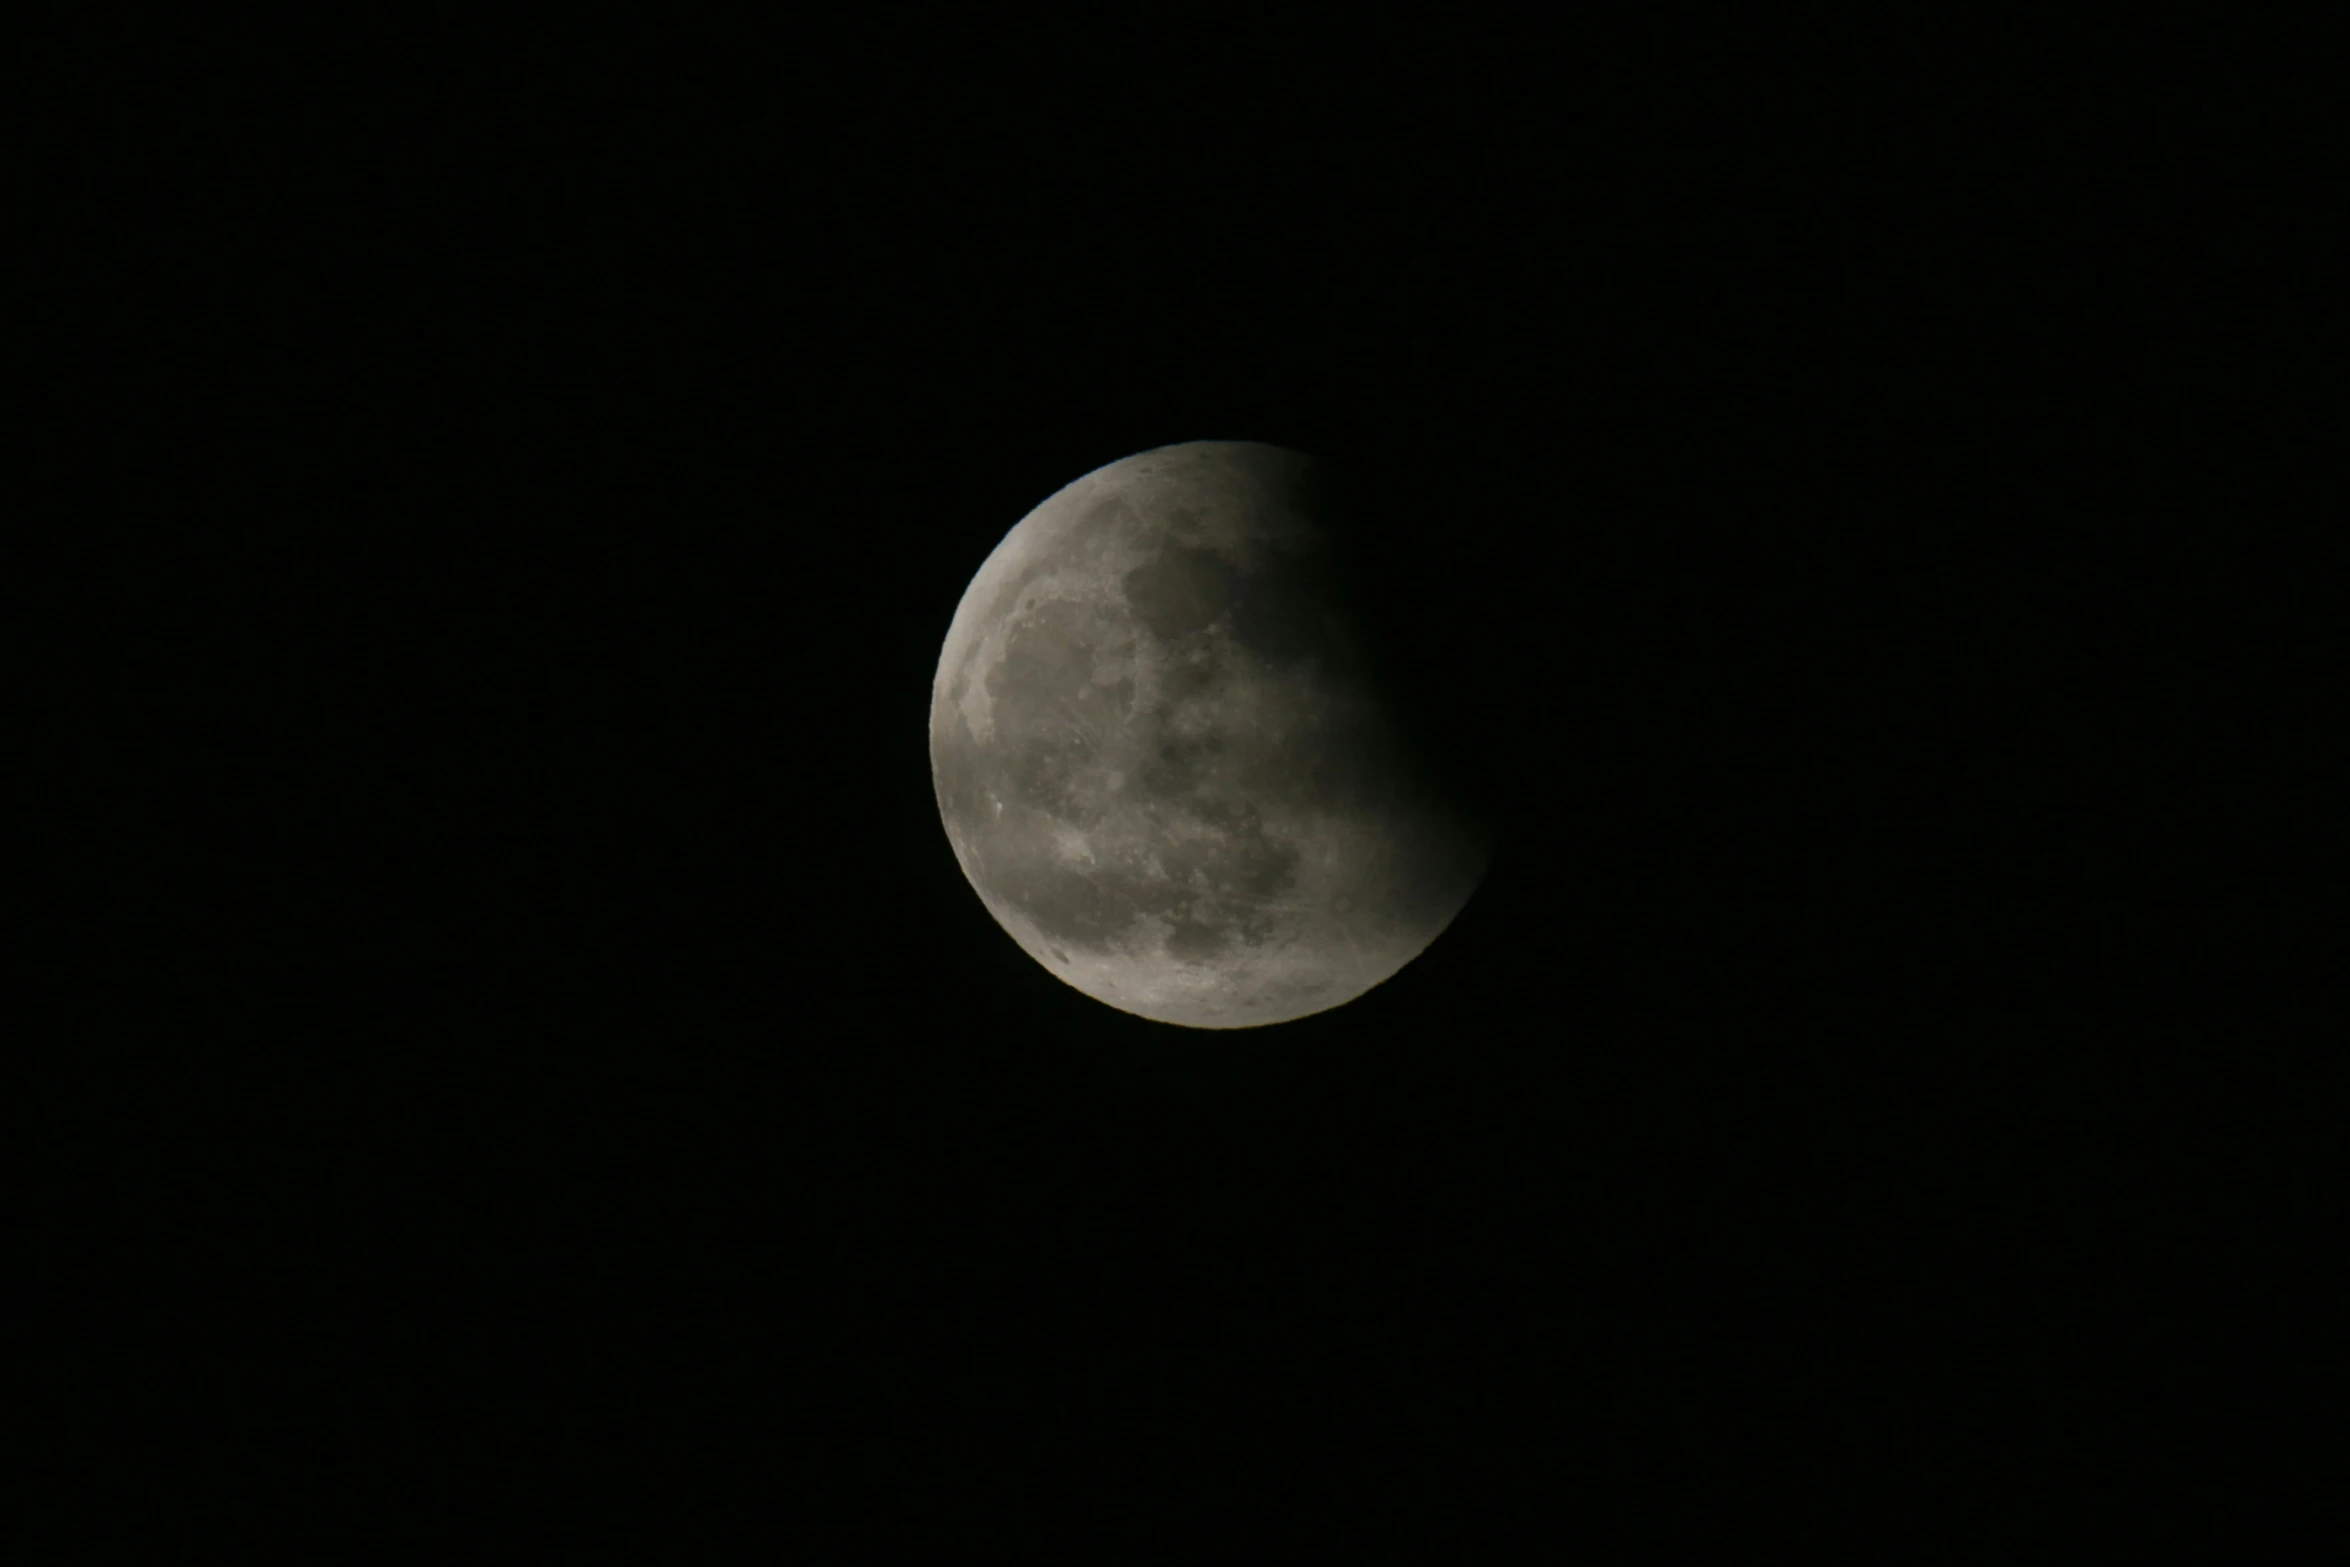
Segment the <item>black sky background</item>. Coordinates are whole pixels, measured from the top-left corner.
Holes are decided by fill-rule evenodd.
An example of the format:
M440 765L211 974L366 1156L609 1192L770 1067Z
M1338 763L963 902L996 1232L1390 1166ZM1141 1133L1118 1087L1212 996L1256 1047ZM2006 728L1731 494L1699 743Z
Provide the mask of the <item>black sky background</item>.
M2344 1015L2338 304L2310 99L2205 50L2154 86L2094 39L2009 45L1923 22L1851 48L1713 31L1498 40L1371 19L1340 33L1142 14L1091 29L666 25L652 36L124 35L53 59L64 377L48 411L96 559L59 689L81 767L45 796L35 874L75 947L70 1083L29 1101L71 1158L44 1256L133 1324L50 1365L73 1438L102 1448L131 1407L99 1394L130 1363L232 1452L318 1406L309 1462L362 1491L414 1454L482 1472L564 1452L785 1441L1141 1428L1269 1449L1284 1420L1500 1451L1577 1516L1673 1531L1727 1494L1773 1499L1818 1531L1881 1514L1889 1547L2074 1560L2225 1481L2210 1438L2340 1384L2339 1353L2268 1381L2228 1357L2314 1333L2316 1303L2285 1262L2327 1231ZM928 681L960 591L1006 529L1070 479L1142 448L1195 438L1267 439L1356 465L1396 670L1506 835L1488 884L1427 955L1353 1006L1271 1031L1194 1034L1113 1013L1019 955L959 876L927 780Z

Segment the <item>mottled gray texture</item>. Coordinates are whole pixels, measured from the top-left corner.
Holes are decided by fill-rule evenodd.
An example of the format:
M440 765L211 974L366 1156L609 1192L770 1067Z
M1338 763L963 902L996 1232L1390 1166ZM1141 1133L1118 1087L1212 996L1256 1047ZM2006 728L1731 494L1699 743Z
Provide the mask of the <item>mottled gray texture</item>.
M1348 620L1329 590L1331 535L1315 515L1312 464L1294 451L1250 443L1198 442L1140 453L1087 475L1046 501L1010 532L974 578L948 632L932 692L931 753L940 812L959 863L993 915L1025 950L1077 989L1131 1013L1192 1027L1231 1028L1285 1021L1345 1003L1391 976L1445 929L1475 888L1491 851L1481 832L1428 787L1392 714L1371 684Z

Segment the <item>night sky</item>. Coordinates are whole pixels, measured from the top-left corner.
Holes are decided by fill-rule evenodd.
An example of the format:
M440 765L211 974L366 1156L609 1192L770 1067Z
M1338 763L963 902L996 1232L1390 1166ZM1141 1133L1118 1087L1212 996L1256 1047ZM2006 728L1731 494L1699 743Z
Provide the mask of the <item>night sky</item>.
M232 1455L316 1405L308 1462L360 1489L411 1456L476 1474L561 1455L754 1447L814 1430L851 1493L896 1474L862 1440L1193 1438L1278 1456L1292 1427L1475 1447L1592 1528L1669 1532L1763 1497L1824 1539L1862 1519L1889 1560L2092 1560L2150 1522L2140 1498L2220 1486L2213 1430L2261 1428L2340 1356L2281 1383L2228 1368L2245 1343L2296 1344L2319 1320L2287 1262L2338 1218L2316 1169L2339 1138L2350 855L2342 811L2340 329L2302 99L2209 75L2142 89L2086 38L2015 59L1925 27L1857 54L1747 38L1288 32L1239 17L1060 30L703 28L438 40L144 36L58 66L76 265L55 309L77 351L51 411L98 559L62 706L93 765L56 786L40 875L74 944L74 1071L41 1112L121 1240L57 1275L128 1306L121 1351L59 1352L67 1391L133 1371L176 1388ZM1108 1010L1022 956L960 876L930 794L929 680L962 588L1005 532L1058 487L1130 452L1195 438L1276 441L1351 466L1379 561L1366 598L1449 760L1486 789L1505 841L1479 896L1426 955L1354 1005L1266 1031L1186 1032ZM67 1397L63 1429L103 1450L109 1403Z

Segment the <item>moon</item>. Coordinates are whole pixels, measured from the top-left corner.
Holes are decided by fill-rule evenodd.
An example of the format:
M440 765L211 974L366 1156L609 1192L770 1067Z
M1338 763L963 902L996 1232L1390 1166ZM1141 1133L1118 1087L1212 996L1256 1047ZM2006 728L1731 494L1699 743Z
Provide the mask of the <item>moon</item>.
M1190 1028L1231 1029L1282 1023L1346 1004L1392 977L1444 932L1479 885L1492 856L1491 832L1436 784L1400 707L1384 697L1336 569L1346 538L1320 464L1295 450L1255 442L1203 441L1154 448L1105 465L1060 489L1012 528L971 580L947 631L931 691L930 754L938 809L957 862L991 915L1026 953L1076 990L1129 1014Z

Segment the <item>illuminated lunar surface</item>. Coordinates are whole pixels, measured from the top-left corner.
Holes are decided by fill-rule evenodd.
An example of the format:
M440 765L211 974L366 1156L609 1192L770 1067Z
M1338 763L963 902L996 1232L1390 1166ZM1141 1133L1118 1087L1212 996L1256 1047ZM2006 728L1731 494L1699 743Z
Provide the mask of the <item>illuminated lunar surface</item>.
M936 801L956 859L990 913L1024 951L1077 990L1120 1010L1176 1025L1220 1030L1278 1023L1341 1006L1388 979L1428 947L1471 897L1491 857L1489 836L1429 782L1396 709L1379 694L1331 569L1342 518L1324 518L1314 462L1286 448L1244 442L1197 442L1149 450L1102 467L1054 494L1010 531L976 574L951 621L934 681L929 734Z

